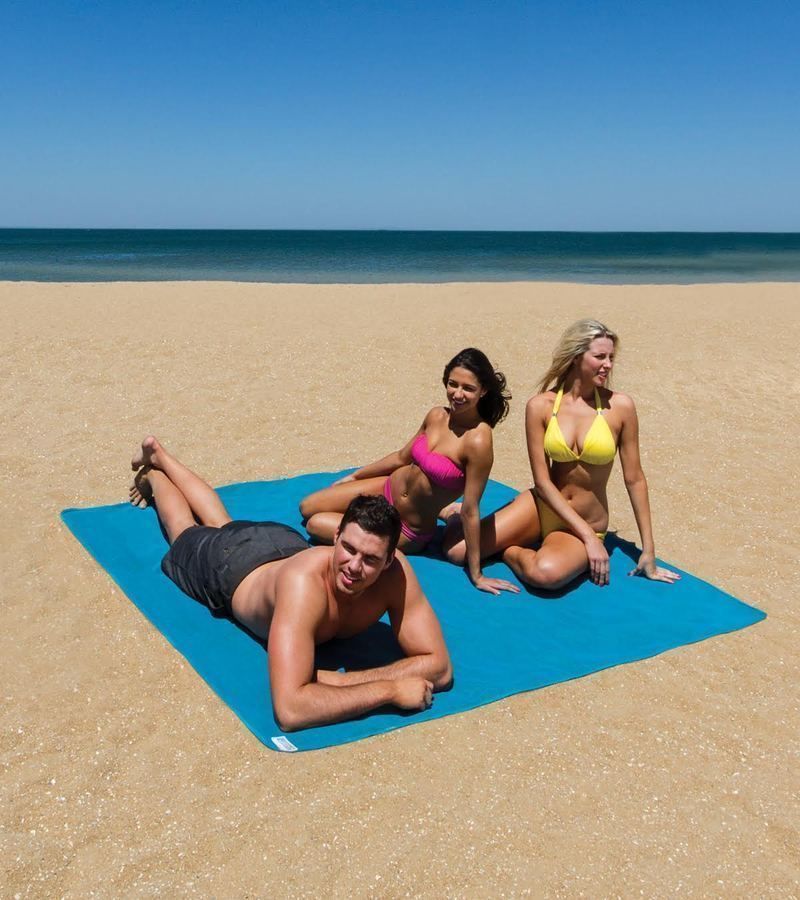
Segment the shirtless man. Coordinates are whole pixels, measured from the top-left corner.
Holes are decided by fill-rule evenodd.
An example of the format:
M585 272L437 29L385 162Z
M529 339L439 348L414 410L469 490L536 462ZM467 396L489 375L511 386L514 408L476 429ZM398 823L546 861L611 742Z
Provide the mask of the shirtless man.
M284 732L354 718L386 704L409 710L424 710L432 704L432 693L449 687L453 673L439 623L404 555L394 553L400 531L400 516L383 497L356 497L345 514L332 547L311 547L297 531L279 523L233 522L215 490L176 459L153 436L147 436L131 461L136 475L129 495L134 506L152 502L171 545L162 562L162 570L186 593L208 606L214 615L232 617L267 643L272 700L276 720ZM334 638L345 638L364 631L386 612L405 658L378 668L343 673L314 669L315 646Z

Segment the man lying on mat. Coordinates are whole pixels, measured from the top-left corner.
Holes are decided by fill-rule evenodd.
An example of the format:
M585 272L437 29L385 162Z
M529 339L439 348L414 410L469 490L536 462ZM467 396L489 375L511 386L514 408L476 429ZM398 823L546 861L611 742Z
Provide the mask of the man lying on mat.
M432 693L450 686L452 670L440 625L404 555L395 553L401 525L398 513L382 496L357 496L345 512L333 547L311 547L297 531L281 523L233 521L215 491L174 457L152 436L147 436L131 461L136 474L129 495L134 506L152 502L171 545L162 562L162 571L188 595L208 606L214 615L232 617L257 636L268 641L268 657L274 716L282 729L288 731L353 718L387 704L410 710L424 710L432 704ZM334 638L349 637L365 630L386 613L405 658L379 668L343 673L315 669L315 646Z

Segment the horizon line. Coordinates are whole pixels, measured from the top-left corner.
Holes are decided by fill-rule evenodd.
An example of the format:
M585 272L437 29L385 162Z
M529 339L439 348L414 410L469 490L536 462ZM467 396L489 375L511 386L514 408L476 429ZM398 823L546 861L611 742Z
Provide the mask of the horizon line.
M386 227L334 228L330 227L312 228L240 227L154 226L49 226L45 225L27 226L0 225L0 231L182 231L205 232L289 232L306 233L321 232L344 233L373 233L377 232L398 233L522 234L697 234L714 235L753 234L776 235L800 235L800 229L792 231L765 229L716 229L656 228L551 228L533 228L529 229L511 228L422 228Z

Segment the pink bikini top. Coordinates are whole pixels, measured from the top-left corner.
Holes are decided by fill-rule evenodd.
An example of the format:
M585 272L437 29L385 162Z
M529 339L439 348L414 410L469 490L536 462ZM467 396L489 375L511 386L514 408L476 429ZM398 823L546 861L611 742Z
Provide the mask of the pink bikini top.
M426 433L420 433L412 444L411 455L414 462L426 475L433 485L450 490L462 490L466 481L464 472L461 468L445 455L429 450Z

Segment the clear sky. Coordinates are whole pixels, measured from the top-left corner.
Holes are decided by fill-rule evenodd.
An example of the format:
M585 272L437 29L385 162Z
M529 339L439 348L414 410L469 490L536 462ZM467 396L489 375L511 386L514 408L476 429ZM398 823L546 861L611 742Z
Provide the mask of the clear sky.
M363 0L220 0L216 1L0 0L0 226L532 229L800 230L800 3L744 0L606 0L482 0Z

